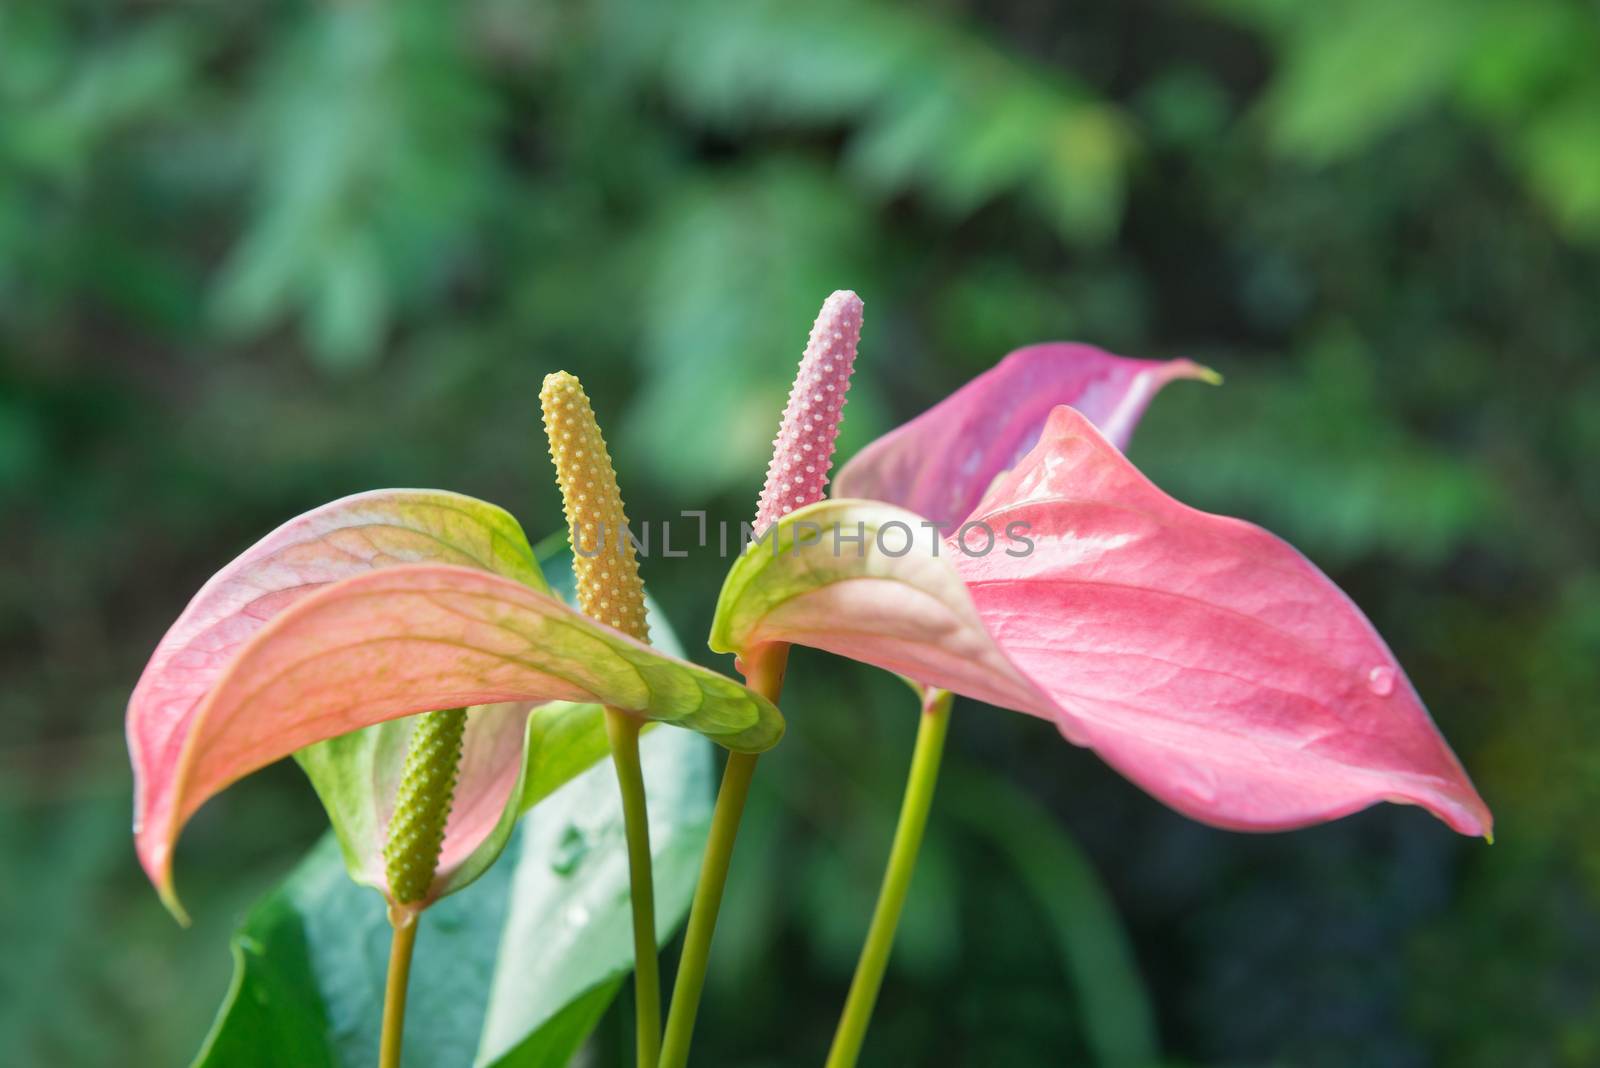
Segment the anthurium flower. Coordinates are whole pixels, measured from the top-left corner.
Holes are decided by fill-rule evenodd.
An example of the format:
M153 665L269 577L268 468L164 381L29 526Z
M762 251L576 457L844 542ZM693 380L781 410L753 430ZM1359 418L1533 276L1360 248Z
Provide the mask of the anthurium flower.
M207 799L246 774L316 743L303 760L329 809L354 878L386 891L381 850L406 745L405 724L379 735L343 737L359 729L425 711L469 707L457 786L434 880L425 902L465 885L493 860L520 808L524 739L561 737L563 722L543 723L528 708L553 701L612 705L638 716L694 728L733 750L761 750L777 742L783 722L772 704L727 678L665 654L584 616L550 594L519 525L506 512L478 500L436 491L390 490L344 498L290 521L242 554L204 586L157 647L129 702L127 730L135 778L135 836L140 862L170 908L181 917L171 876L173 846L183 825ZM599 710L559 705L547 710L560 721Z
M1027 424L1028 403L974 390L956 407L975 434L954 453L930 442L922 465L912 453L888 460L911 436L905 428L864 452L856 479L840 475L841 491L875 486L946 516L856 498L824 502L785 516L772 547L757 547L734 564L721 594L711 645L747 657L771 641L806 644L887 669L921 682L1046 719L1163 802L1203 822L1239 830L1285 829L1331 819L1384 800L1419 804L1462 833L1488 835L1492 818L1389 650L1364 616L1333 583L1287 543L1251 524L1190 509L1152 485L1086 415L1063 404L1052 408L1032 449L997 479L988 472L1012 446L990 446L971 398L989 396L996 428ZM963 522L960 501L987 477L994 482ZM961 525L944 538L923 529L924 517ZM1125 396L1100 412L1114 428L1132 423L1103 414L1130 410ZM961 494L943 494L941 479L959 484Z

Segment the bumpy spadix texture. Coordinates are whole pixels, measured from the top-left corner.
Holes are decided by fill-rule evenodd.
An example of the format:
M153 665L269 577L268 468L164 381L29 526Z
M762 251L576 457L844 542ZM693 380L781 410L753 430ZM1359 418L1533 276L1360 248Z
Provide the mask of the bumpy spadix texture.
M572 546L577 599L584 613L641 641L648 640L643 586L613 465L587 395L578 379L565 371L547 375L540 395L545 426L561 492Z
M428 713L420 718L409 740L402 776L384 850L385 872L392 897L397 904L410 904L424 899L431 885L438 862L456 785L467 716L464 707Z
M815 321L781 423L753 528L758 535L788 512L823 499L861 331L863 303L855 293L841 289L828 297Z

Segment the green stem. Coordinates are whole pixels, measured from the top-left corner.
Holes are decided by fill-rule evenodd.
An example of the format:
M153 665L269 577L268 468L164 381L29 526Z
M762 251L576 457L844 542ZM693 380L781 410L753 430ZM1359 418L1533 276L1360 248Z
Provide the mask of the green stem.
M408 910L391 910L393 932L388 969L381 1029L379 1068L399 1068L400 1062L409 977L419 918L418 913Z
M948 726L952 695L947 691L931 690L926 694L900 814L879 896L825 1068L852 1068L856 1064L888 963L899 919L908 893L928 819Z
M638 1068L656 1068L660 1053L661 1037L661 1008L658 953L656 935L652 863L645 791L639 752L640 721L618 710L607 708L605 719L621 793L629 866L635 961L636 1041Z
M402 774L384 844L385 876L391 899L389 918L393 931L381 1029L379 1068L399 1068L410 970L420 914L434 878L458 776L467 714L464 708L454 708L422 714L409 737Z
M755 754L729 753L713 815L709 837L692 905L672 998L659 1068L685 1068L699 1003L703 992L713 934L725 887L739 825L757 761ZM789 647L786 643L772 643L757 650L742 667L749 687L776 704L781 691Z

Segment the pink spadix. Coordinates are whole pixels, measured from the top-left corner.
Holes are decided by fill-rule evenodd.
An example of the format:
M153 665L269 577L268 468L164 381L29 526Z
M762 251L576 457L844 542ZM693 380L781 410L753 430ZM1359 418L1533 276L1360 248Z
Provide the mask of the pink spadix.
M783 417L758 508L754 529L758 536L789 512L824 499L834 449L859 341L863 315L863 303L853 291L839 290L828 296L814 323Z

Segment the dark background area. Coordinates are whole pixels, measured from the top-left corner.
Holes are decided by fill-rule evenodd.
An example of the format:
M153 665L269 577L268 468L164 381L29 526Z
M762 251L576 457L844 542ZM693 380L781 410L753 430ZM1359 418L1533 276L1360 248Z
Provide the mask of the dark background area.
M1221 389L1181 383L1156 400L1130 455L1180 500L1255 520L1290 539L1346 588L1383 631L1498 817L1496 845L1458 838L1419 811L1388 806L1292 836L1211 831L1166 811L1037 721L959 702L947 772L865 1064L990 1066L1096 1063L1072 953L1058 935L1099 876L1136 953L1164 1052L1174 1064L1495 1068L1600 1065L1600 565L1600 12L1577 0L1216 0L1210 3L530 2L186 3L6 0L0 7L0 954L0 1058L15 1065L179 1064L193 1053L228 982L227 931L314 840L325 820L296 768L274 767L207 806L179 853L193 930L172 925L134 864L121 712L144 659L200 582L268 528L329 498L377 486L441 486L508 506L537 540L562 522L535 409L542 375L560 367L581 375L610 436L633 517L654 522L693 507L734 524L751 516L777 418L814 311L832 288L856 288L868 311L842 456L1027 342L1076 338L1132 356L1197 358L1227 375ZM790 736L763 766L739 851L695 1051L705 1065L816 1065L831 1033L877 884L914 731L914 705L892 678L801 652L785 700ZM651 589L699 657L724 563L706 553L643 565ZM1084 862L1034 894L1016 863L1019 797L1050 811L1025 830L1040 851ZM625 1004L603 1024L598 1062L622 1046Z

